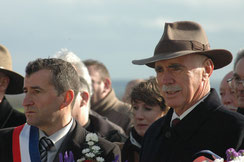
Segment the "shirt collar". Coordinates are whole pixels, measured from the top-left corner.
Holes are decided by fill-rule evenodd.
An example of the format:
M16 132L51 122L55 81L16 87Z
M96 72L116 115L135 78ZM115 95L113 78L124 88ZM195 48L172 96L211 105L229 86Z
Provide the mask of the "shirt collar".
M71 120L68 125L67 125L50 136L48 137L53 143L55 147L55 148L59 148L60 147L65 136L66 136L70 129L74 121L72 117ZM39 140L43 137L47 135L43 132L43 131L39 129Z
M206 97L210 94L210 92L206 95L200 100L195 104L185 111L184 113L179 116L174 112L176 111L174 111L171 119L170 126L172 126L172 121L177 118L179 118L181 120L191 112L199 103L204 101Z

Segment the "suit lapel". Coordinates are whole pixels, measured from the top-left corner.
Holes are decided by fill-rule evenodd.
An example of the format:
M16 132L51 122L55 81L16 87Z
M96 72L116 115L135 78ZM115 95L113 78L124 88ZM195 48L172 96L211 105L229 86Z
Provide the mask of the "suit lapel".
M58 151L58 152L55 157L54 162L59 162L59 153L62 153L64 155L65 152L68 151L72 151L72 152L74 155L74 159L76 160L82 156L82 147L85 140L86 132L84 128L83 128L74 120L73 124L72 125L70 130L66 136Z
M182 141L187 141L193 137L195 133L199 130L204 123L208 121L208 119L212 117L211 115L213 114L212 112L219 108L219 107L221 104L215 90L212 90L208 97L202 102L197 105L190 113L177 124L175 128L175 132L184 140Z

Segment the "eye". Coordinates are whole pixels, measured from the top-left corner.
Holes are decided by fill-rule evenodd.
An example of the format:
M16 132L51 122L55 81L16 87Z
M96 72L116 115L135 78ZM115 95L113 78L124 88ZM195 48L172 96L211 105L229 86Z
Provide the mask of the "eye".
M138 107L134 105L132 105L133 110L138 110Z
M224 92L220 92L220 96L224 96Z
M231 92L231 94L235 94L235 90L231 90L230 94Z
M160 66L159 66L155 67L156 74L157 73L163 72L163 68Z
M147 111L151 111L152 109L153 108L147 107L143 108Z

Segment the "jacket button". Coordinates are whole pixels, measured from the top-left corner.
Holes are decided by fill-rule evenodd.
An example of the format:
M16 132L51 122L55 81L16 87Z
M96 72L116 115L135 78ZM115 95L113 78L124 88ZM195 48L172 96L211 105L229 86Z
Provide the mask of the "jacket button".
M170 138L171 136L171 132L170 131L166 131L165 136L166 138Z

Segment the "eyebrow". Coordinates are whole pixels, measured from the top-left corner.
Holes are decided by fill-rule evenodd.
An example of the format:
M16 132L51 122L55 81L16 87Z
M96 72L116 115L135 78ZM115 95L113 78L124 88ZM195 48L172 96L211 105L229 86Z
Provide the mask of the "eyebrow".
M174 68L185 67L183 65L176 63L172 63L174 64L169 65L168 68Z
M234 72L233 77L241 77L236 73L235 74Z
M44 89L38 86L33 86L29 88L36 90L40 90L44 91ZM26 86L25 88L24 86L23 90L27 90Z

